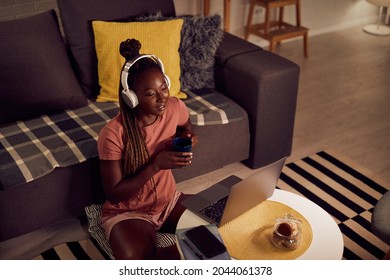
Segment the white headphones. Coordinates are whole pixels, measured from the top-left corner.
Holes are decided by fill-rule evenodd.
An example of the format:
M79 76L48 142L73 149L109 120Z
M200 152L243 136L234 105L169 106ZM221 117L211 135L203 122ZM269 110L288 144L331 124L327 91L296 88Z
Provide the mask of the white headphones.
M129 88L128 83L127 81L130 68L139 60L145 58L151 58L157 63L161 70L164 76L168 89L170 86L170 81L169 77L165 74L164 69L164 67L162 61L157 57L153 55L147 54L143 54L145 55L141 55L137 56L131 60L127 61L124 65L121 74L121 83L123 88L122 93L122 97L126 104L131 108L133 108L137 106L139 102L137 96L135 92Z

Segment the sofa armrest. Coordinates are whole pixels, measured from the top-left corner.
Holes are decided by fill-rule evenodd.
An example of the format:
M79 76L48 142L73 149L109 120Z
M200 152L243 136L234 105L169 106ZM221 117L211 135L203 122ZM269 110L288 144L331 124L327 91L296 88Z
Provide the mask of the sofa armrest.
M295 114L299 80L300 69L298 65L273 53L264 50L259 47L231 34L226 33L217 52L215 72L216 89L236 102L248 113L251 137L250 146L250 156L245 162L250 168L258 168L274 162L281 158L291 155Z

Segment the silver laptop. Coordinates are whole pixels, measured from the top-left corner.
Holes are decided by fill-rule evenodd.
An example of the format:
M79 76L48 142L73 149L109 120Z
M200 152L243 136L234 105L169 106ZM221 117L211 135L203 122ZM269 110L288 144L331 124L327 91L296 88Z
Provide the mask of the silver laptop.
M262 168L257 172L246 179L242 180L236 176L232 175L210 187L183 201L182 205L209 222L220 226L232 220L270 197L274 192L278 180L286 160L286 158L282 158L281 160Z

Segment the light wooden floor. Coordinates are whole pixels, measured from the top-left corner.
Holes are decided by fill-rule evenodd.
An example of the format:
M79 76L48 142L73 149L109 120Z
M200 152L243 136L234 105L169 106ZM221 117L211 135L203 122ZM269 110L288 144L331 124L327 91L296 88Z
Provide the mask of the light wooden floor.
M364 33L361 27L315 36L309 38L309 57L305 59L303 55L303 44L301 40L296 40L284 43L277 47L277 53L295 62L301 66L301 75L292 154L288 161L293 161L318 151L330 148L337 151L346 156L390 182L390 37L378 37ZM38 231L16 239L0 243L0 259L28 258L33 256L43 248L50 248L53 244L71 240L76 240L87 236L85 229L78 220L69 220L49 228ZM195 193L234 173L238 176L243 178L254 172L240 163L235 163L217 171L178 184L178 188L187 193Z
M366 34L360 27L339 32L320 35L309 39L309 59L304 59L302 55L302 41L296 41L282 46L277 50L280 54L292 60L301 66L301 76L292 157L299 158L313 151L330 147L336 150L389 181L390 181L390 36L382 37Z
M300 65L301 71L292 153L287 162L294 161L303 157L319 151L331 148L370 170L390 183L390 37L381 37L367 34L360 27L316 36L309 38L309 58L303 58L303 40L289 41L278 46L276 52ZM181 183L179 187L188 192L195 192L199 190L193 186L205 187L233 173L244 177L254 172L241 164L237 163L210 174Z

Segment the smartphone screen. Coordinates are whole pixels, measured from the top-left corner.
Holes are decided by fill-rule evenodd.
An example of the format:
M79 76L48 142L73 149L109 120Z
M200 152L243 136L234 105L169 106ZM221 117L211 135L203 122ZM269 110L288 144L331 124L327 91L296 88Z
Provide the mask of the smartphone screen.
M187 230L185 234L192 242L207 258L211 258L222 253L226 252L226 248L224 244L205 226L202 225L197 227Z

